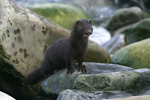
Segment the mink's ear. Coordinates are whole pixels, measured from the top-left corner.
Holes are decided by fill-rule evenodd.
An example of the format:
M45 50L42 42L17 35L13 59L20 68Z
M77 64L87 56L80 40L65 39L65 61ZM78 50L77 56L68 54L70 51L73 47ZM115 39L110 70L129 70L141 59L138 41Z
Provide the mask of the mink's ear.
M90 19L88 19L88 23L89 21L92 25L92 20Z
M79 20L76 20L73 25L72 29L76 29L77 24L81 23L83 21Z

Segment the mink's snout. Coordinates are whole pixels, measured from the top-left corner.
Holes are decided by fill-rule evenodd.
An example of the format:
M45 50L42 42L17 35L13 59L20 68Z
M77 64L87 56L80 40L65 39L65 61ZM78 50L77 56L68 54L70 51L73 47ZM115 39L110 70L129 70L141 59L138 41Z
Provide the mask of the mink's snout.
M88 35L91 35L93 31L93 30L90 29L87 31Z

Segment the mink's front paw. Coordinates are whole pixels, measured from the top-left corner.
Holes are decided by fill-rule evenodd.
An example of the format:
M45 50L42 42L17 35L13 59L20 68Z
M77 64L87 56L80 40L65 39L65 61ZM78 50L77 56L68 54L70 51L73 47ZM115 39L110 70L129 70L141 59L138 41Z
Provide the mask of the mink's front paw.
M83 65L80 67L78 65L78 70L81 71L83 72L81 73L86 72L87 72L87 66Z
M71 68L67 68L67 74L72 74L74 72L74 68L70 67Z

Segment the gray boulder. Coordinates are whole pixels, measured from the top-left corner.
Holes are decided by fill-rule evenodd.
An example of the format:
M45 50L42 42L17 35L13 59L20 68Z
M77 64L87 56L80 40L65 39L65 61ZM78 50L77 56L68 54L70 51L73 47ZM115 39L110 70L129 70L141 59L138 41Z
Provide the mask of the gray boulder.
M93 63L84 63L88 68L88 72L83 74L77 70L72 74L70 75L66 74L67 69L63 69L51 76L40 85L39 90L38 97L37 96L35 100L39 100L38 98L50 98L47 100L52 100L57 98L57 100L76 100L80 99L95 100L100 100L108 98L113 98L126 97L136 95L144 95L148 93L150 89L150 87L145 86L149 86L150 79L149 77L150 73L150 69L138 69L136 70L129 67L113 64ZM75 70L77 66L77 64L76 63L74 66ZM139 91L137 92L133 91L135 90ZM124 91L130 91L129 93ZM146 87L145 89L142 88Z
M107 22L102 24L102 26L103 26L110 30L112 29L114 29L112 30L117 29L128 24L134 23L140 20L145 18L150 17L150 15L147 13L141 10L140 8L136 7L132 7L130 8L124 8L117 10L113 16L111 16L111 17Z
M115 72L118 73L120 72L121 73L120 71L125 71L124 74L127 70L128 71L133 69L125 66L124 66L113 64L96 63L83 63L88 67L87 70L88 70L87 73L82 74L82 72L80 72L77 70L75 70L75 72L73 74L69 75L65 72L67 72L67 69L63 69L59 71L53 75L51 76L41 84L39 88L39 93L37 93L41 96L45 95L49 97L49 96L54 95L56 96L57 95L63 91L63 90L68 89L74 89L85 90L81 88L79 88L83 85L77 86L78 85L79 85L77 81L80 77L80 76L89 75L95 75L99 74L99 75L103 74L102 75L106 73L107 74ZM77 64L76 63L73 67L76 69L77 68ZM105 81L103 81L103 84L105 84ZM92 85L94 85L93 83ZM111 88L110 89L111 91Z
M102 100L114 98L118 98L131 96L133 95L123 91L84 91L71 89L67 89L63 91L59 94L59 95L57 99L58 100Z
M137 42L145 39L150 38L150 27L149 29L150 25L150 18L146 18L136 23L130 27L125 29L119 33L126 35L125 36L126 38L125 43L126 41L126 45L131 44L135 42Z
M74 88L82 90L88 90L92 91L105 90L128 90L142 87L144 85L148 85L149 83L147 82L150 82L150 78L147 79L147 75L146 77L142 77L144 76L134 71L126 71L124 72L118 72L106 73L90 75L81 75L76 78L74 82ZM150 70L147 71L150 72Z
M113 56L111 60L113 64L118 64L128 66L136 69L143 68L150 68L150 63L149 61L150 57L149 55L150 51L149 46L150 48L149 42L150 44L150 39L145 39L145 40L134 43L126 46L116 52Z

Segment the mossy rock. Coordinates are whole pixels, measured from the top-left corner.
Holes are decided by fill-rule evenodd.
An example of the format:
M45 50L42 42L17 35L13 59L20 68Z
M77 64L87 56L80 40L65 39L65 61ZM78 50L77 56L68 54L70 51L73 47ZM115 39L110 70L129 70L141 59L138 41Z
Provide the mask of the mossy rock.
M113 16L112 15L108 22L103 24L105 28L106 27L108 29L117 29L128 24L134 23L145 18L150 17L150 15L147 13L141 10L140 8L136 7L133 7L129 8L124 8L117 10Z
M81 86L82 87L84 83L80 85L76 84L75 81L77 77L84 75L91 75L92 78L93 76L93 80L94 80L93 74L94 75L95 75L103 73L110 74L107 76L108 75L104 75L104 77L99 77L95 78L95 81L92 82L94 82L100 85L97 86L103 86L107 87L107 80L106 81L104 80L107 79L110 80L106 77L111 77L112 75L114 79L115 77L115 76L119 75L122 76L119 74L115 75L108 73L119 71L121 71L120 73L122 73L122 71L127 71L132 70L133 70L132 68L125 66L124 66L113 64L100 63L86 62L82 63L87 66L87 71L86 73L82 73L82 72L77 70L78 64L74 64L72 67L76 70L71 74L67 74L67 68L62 69L57 72L48 78L44 81L42 83L39 88L39 96L53 97L57 97L59 94L60 93L66 89L77 89L82 90ZM94 90L102 90L102 88L98 88ZM93 86L94 88L94 84L90 84L91 88ZM74 84L75 84L75 87L77 88L74 88ZM109 89L113 87L108 87ZM128 76L130 77L131 76L132 78L132 75ZM118 77L116 77L118 80L119 81ZM103 79L101 78L105 78L106 79ZM79 77L77 80L79 79L80 81ZM84 89L86 87L85 85ZM80 84L80 82L78 83ZM123 78L122 79L123 81ZM88 82L88 79L87 80ZM97 81L98 80L100 81ZM102 84L104 85L101 85Z
M150 39L147 39L145 40L131 44L121 49L114 54L111 60L111 63L116 64L124 65L127 66L138 69L139 68L150 68L150 55L149 57L150 53Z
M94 93L96 96L97 92L98 91L102 91L107 92L109 91L116 92L112 90L116 90L125 91L131 90L130 91L141 89L144 87L142 86L149 86L150 78L150 69L146 68L138 69L134 69L130 67L114 64L95 63L90 62L86 63L82 63L87 66L87 71L86 73L82 73L82 72L77 70L78 64L76 64L73 66L75 70L75 72L71 74L70 75L66 73L67 71L67 69L62 69L57 72L48 78L40 85L39 90L38 97L34 100L39 100L38 98L40 97L49 98L51 99L53 97L58 99L59 97L57 98L58 94L60 96L62 91L64 91L67 89L75 90L80 91L84 90L86 94L81 94L85 97L87 93L89 95L90 95L89 92ZM70 99L65 98L62 100L74 100L73 94L68 93L67 97L68 96L72 95ZM102 94L102 93L103 92L99 93Z
M80 19L89 19L89 17L80 9L74 6L65 4L57 3L48 3L44 4L36 4L32 6L29 7L29 9L33 10L33 11L38 13L44 16L58 24L63 27L70 30L75 20Z
M103 91L108 90L127 90L134 89L140 85L143 85L140 83L139 85L139 82L136 83L134 83L138 80L139 81L139 79L142 80L141 76L139 76L141 75L132 71L126 71L124 72L120 72L106 73L90 75L86 74L87 75L81 75L76 78L74 82L74 88L80 90L88 90L92 91L105 90Z
M17 99L18 100L25 100L27 99L22 96L28 96L28 100L32 100L32 98L37 94L36 90L37 92L37 87L36 89L34 85L31 89L31 87L26 85L24 82L24 76L17 71L14 67L9 61L10 58L4 50L3 47L4 47L0 41L0 67L1 65L0 70L0 76L1 74L0 78L1 82L0 83L0 90L6 93L7 93L12 96L15 97L15 100Z
M131 27L126 29L120 33L125 34L126 40L126 45L136 42L149 38L150 38L150 18L145 18L147 19L144 19L138 22Z

